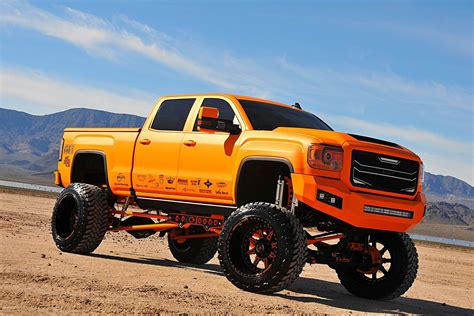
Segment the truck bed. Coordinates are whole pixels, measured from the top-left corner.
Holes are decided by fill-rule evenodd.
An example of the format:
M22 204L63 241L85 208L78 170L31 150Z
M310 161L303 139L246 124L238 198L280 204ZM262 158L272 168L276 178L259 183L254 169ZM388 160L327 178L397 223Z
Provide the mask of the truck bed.
M75 181L71 177L72 170L74 166L71 162L76 160L77 155L85 155L93 153L102 155L106 166L108 180L108 185L114 194L128 194L131 184L131 170L133 163L133 156L135 143L141 129L139 128L89 128L66 128L64 131L64 147L62 160L59 165L59 169L61 173L63 186Z

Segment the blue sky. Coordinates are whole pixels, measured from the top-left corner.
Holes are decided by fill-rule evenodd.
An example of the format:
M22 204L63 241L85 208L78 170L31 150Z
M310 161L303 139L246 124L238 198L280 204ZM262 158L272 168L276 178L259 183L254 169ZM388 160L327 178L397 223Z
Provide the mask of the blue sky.
M473 158L474 154L473 108L474 103L473 80L474 33L472 1L190 1L2 1L0 5L1 63L1 107L15 109L35 114L46 114L74 107L87 107L146 116L159 95L180 93L229 92L268 98L292 104L297 101L306 109L316 113L337 130L359 133L401 143L419 154L425 162L427 170L437 174L452 175L474 184Z

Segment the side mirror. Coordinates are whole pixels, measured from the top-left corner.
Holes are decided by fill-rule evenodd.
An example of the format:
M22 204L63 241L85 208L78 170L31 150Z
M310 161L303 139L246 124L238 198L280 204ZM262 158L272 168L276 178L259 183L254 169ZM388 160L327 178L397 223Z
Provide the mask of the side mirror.
M203 132L212 133L216 131L227 132L234 135L240 133L241 131L240 127L229 120L219 119L219 110L218 108L202 106L199 113L197 125L198 130Z

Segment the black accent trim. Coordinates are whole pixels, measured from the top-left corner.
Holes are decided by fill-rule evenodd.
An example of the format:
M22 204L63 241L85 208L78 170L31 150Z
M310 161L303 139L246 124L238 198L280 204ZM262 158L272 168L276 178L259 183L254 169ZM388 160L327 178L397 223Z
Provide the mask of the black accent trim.
M326 191L319 189L318 188L316 195L317 200L330 206L340 209L342 209L343 203L343 199L340 197L336 195ZM330 202L332 197L333 198L335 199L335 202L333 203ZM324 196L324 198L319 197L322 193Z
M351 160L351 171L350 178L351 184L355 187L359 187L384 192L390 192L403 195L414 196L418 193L419 169L419 161L371 152L357 150L353 150ZM396 160L397 164L382 163L379 158L384 158ZM413 188L413 192L405 191L403 189Z
M194 202L183 201L163 199L143 197L136 197L135 201L140 208L145 209L153 209L157 210L159 209L163 210L167 212L172 211L186 211L190 213L197 214L211 215L214 214L226 216L226 217L230 215L237 207L232 205L227 205L213 204Z
M352 134L347 134L360 141L374 143L391 147L393 147L401 149L402 147L399 145L395 143L387 141L369 137L360 135Z
M79 150L74 153L73 159L71 163L70 176L70 182L72 183L73 178L74 164L75 161L77 156L81 154L94 154L102 156L104 165L105 179L108 188L110 188L109 182L108 179L107 162L105 153L101 151L93 150Z

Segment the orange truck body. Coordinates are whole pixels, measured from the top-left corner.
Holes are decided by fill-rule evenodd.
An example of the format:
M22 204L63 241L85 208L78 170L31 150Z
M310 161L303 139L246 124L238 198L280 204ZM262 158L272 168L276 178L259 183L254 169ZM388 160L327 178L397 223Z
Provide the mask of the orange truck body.
M302 128L280 127L270 131L254 130L250 121L239 100L247 100L269 103L277 106L290 107L284 104L248 97L225 94L201 94L197 95L180 95L163 97L157 102L141 129L135 128L71 128L65 129L56 179L56 184L64 187L72 183L71 174L77 153L97 152L104 156L107 185L113 194L120 197L132 196L144 199L159 199L163 201L193 203L197 205L211 205L232 208L237 206L237 191L239 171L243 163L249 159L267 158L282 161L291 166L291 181L295 198L314 209L355 227L388 231L405 232L420 222L424 215L426 201L422 189L422 162L418 156L406 148L361 140L348 134L332 131ZM415 188L408 194L378 190L355 185L351 178L354 150L383 156L416 162L419 166ZM195 121L205 97L226 100L233 110L241 129L240 134L230 134L226 132L204 132L194 130ZM162 131L152 129L153 120L165 100L191 98L195 99L182 131ZM343 156L342 169L338 172L313 168L308 162L308 150L313 143L342 148ZM317 200L318 189L342 198L342 207L338 208ZM367 211L367 206L411 212L411 216L403 217L377 213Z

